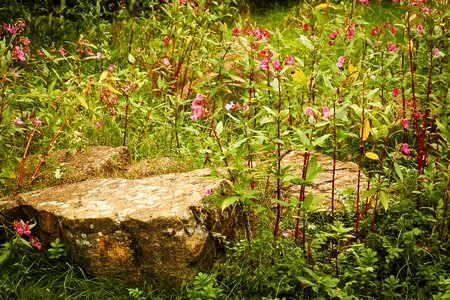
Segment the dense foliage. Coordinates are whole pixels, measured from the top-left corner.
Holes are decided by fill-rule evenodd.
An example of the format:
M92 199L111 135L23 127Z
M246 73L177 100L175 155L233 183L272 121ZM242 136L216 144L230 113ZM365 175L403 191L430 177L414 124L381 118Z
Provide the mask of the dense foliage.
M449 23L450 11L444 1L348 1L318 4L304 3L292 6L282 18L272 19L267 15L251 20L247 4L231 0L167 1L97 1L23 4L12 0L0 10L3 22L0 32L1 71L0 110L0 192L7 195L33 188L49 152L55 148L80 150L89 145L127 145L136 160L160 154L193 158L196 164L222 168L231 186L224 197L219 191L205 191L211 203L225 209L233 207L240 211L241 239L227 245L225 261L208 274L200 273L181 295L193 299L258 298L333 298L354 299L403 298L450 299L450 274L449 241L450 157ZM22 299L24 292L16 280L29 283L43 273L21 276L32 268L53 268L41 256L33 261L21 232L9 232L5 222L1 262L22 268L16 271L17 276L2 270L0 285L1 296ZM336 160L354 161L358 166L358 184L354 191L335 189L333 184L331 208L319 209L320 195L306 194L305 189L322 169L312 151L326 153ZM73 286L93 292L84 294L55 285L62 297L98 298L96 282L82 286L76 279ZM302 175L294 175L291 169L282 165L285 155L294 150L303 150ZM117 297L156 297L147 285ZM62 264L57 272L64 278L82 274L78 269ZM288 197L285 191L290 184L298 186L298 196ZM343 211L334 209L337 201L349 203ZM43 277L41 293L46 285L53 293L50 281ZM32 165L34 171L27 175L25 165ZM47 258L62 260L62 252L53 257ZM58 242L49 249L60 249Z

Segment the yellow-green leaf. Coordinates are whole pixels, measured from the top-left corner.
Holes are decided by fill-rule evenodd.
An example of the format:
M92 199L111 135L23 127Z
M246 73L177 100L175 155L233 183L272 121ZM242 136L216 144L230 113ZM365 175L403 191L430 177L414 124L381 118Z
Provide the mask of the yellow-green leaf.
M367 119L366 119L362 128L361 126L360 133L360 137L362 137L362 140L365 141L367 140L371 132L371 128L370 121Z
M386 211L387 211L387 210L389 206L389 198L387 193L383 191L380 191L379 195L379 199L382 205Z
M358 71L358 69L350 63L348 65L348 71L350 75L352 75Z
M304 84L306 87L307 82L306 81L306 77L304 73L301 69L297 69L292 75L293 80L300 83Z
M375 160L379 160L379 156L376 153L372 152L366 152L365 155L367 157L370 159Z

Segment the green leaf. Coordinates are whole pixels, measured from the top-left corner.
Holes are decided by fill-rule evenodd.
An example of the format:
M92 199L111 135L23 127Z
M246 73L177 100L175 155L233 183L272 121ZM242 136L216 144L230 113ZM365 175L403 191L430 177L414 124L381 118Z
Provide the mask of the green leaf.
M383 191L380 191L379 196L380 203L381 203L386 211L387 211L387 210L389 206L389 198L387 193Z
M313 144L315 146L323 147L323 145L327 139L331 136L333 135L331 134L326 134L322 136L314 141Z
M310 50L314 50L314 47L312 43L309 39L309 38L303 35L301 35L300 38L300 43Z
M128 55L128 61L132 64L134 64L136 60L134 56L130 53Z
M322 166L318 165L317 158L315 157L313 157L309 160L306 175L306 182L308 183L312 183L316 177L318 173L320 173L322 170Z
M403 177L402 172L399 165L395 162L394 163L394 169L401 182L403 182Z
M220 206L221 209L224 210L228 207L239 201L239 197L237 196L232 196L225 198L222 202Z
M216 126L216 132L218 135L222 135L221 134L223 130L223 123L221 120Z

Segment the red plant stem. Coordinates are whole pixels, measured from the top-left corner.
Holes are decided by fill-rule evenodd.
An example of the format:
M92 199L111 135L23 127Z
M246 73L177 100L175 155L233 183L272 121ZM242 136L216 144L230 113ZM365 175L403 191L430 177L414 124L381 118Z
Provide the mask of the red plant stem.
M336 151L337 143L336 138L337 134L336 121L336 101L334 101L333 104L333 162L332 179L331 210L332 219L331 222L333 226L334 224L334 219L335 207L334 203L335 197L335 184L336 164ZM337 90L337 97L339 100L339 87Z
M48 154L55 143L60 134L62 133L64 128L66 124L64 121L51 141L48 146L45 153L44 153L39 161L31 178L30 184L31 183L35 180L40 169L42 165L45 161Z
M281 136L281 108L282 104L281 87L280 77L277 75L278 81L278 101L277 112L278 110L277 119L277 188L276 192L277 196L277 200L281 200L281 177L280 179L281 171L281 162L282 158L281 153L281 146L280 142ZM281 207L280 203L277 203L275 228L274 229L274 239L278 238L280 218L281 218Z
M126 140L127 134L128 122L129 104L129 97L130 96L126 95L126 99L125 114L124 134L123 141L123 146L126 146Z
M305 195L305 186L301 185L298 199L299 203L297 213L296 223L294 236L296 239L301 235L300 230L300 219L302 203L303 203ZM304 154L304 158L302 172L302 179L305 180L306 178L307 169L309 161L309 157L310 155L308 150ZM302 235L305 236L305 234Z
M23 155L22 158L21 164L19 177L18 190L19 190L22 188L23 184L23 178L25 170L25 163L27 156L28 151L35 133L39 124L40 123L36 122L34 127L28 139L26 147Z
M136 19L137 11L139 0L137 0L134 2L133 9L133 14L132 29L130 35L130 40L129 44L128 53L131 53L132 44L133 42L133 38L135 30L135 23Z
M406 119L406 102L404 84L404 80L405 74L404 70L405 64L404 57L404 53L402 53L402 60L401 58L402 64L402 77L401 75L402 82L401 86L402 98L402 118L405 119ZM407 128L404 128L404 137L403 142L405 143L409 142L407 140Z
M383 163L385 158L387 143L388 143L388 139L390 135L390 133L389 133L384 140L383 149L380 160L380 170L378 174L378 187L382 186L381 185L381 175L383 172ZM378 205L379 195L379 190L377 190L375 197L375 204L373 213L372 224L372 233L374 233L374 230L376 222Z

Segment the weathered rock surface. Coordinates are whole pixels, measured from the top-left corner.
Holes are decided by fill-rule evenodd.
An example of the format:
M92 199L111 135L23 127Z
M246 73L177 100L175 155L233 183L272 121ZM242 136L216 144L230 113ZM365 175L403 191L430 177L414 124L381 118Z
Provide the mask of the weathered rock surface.
M116 277L132 282L145 276L156 281L162 280L174 287L191 278L215 260L210 257L217 254L216 246L211 234L214 230L230 236L233 230L226 215L213 210L207 210L202 201L205 191L218 188L221 183L207 178L210 171L204 169L185 173L171 174L134 180L120 179L97 179L21 194L22 202L27 215L37 220L42 242L50 242L59 236L69 248L75 262L86 270L89 275L106 278Z

